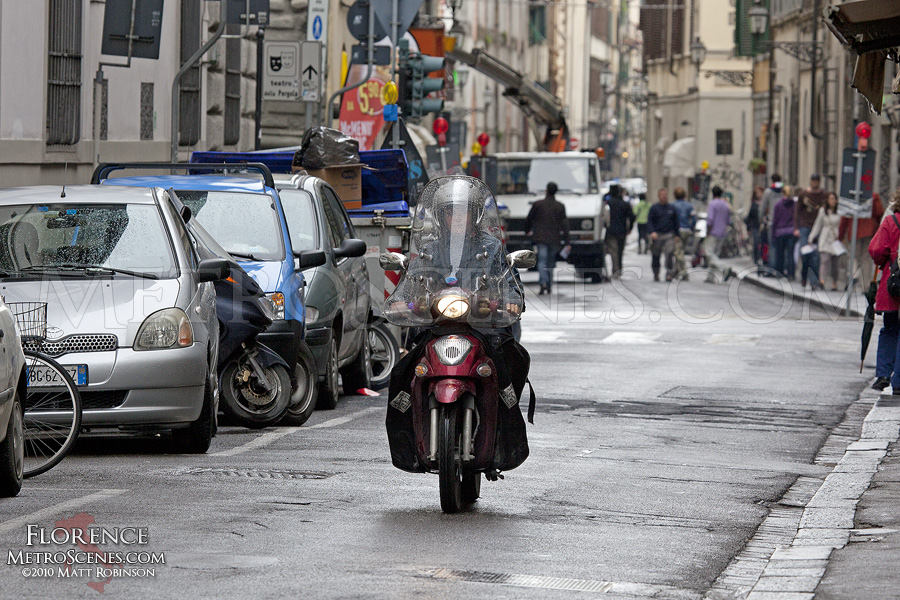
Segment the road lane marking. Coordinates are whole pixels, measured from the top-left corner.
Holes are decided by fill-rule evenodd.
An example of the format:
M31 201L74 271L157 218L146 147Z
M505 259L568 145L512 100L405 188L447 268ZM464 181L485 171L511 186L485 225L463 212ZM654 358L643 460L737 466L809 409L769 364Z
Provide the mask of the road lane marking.
M290 434L312 429L329 428L344 424L371 412L384 410L382 407L370 407L348 415L327 420L317 424L303 427L287 427L274 429L242 445L226 450L209 454L206 456L232 456L267 446L277 440Z
M48 517L56 516L67 510L75 508L80 508L85 504L94 502L110 498L129 491L124 489L102 489L97 492L77 498L72 499L53 505L18 518L10 520L0 524L0 534L4 534L8 532L25 526L29 524L34 524Z
M709 345L745 346L755 346L761 339L761 335L735 334L713 334L703 343Z
M661 337L662 333L652 332L615 332L599 342L603 344L649 344L653 343Z

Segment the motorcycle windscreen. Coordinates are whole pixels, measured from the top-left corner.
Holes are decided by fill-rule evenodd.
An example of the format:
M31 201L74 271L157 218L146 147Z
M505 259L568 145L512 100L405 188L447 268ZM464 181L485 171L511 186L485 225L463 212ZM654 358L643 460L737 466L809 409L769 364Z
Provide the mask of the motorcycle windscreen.
M500 222L496 203L488 187L480 180L468 177L454 176L434 179L425 187L417 203L411 229L410 261L394 292L385 302L384 316L393 324L404 326L424 326L442 322L464 322L475 327L506 327L517 321L524 305L521 287L506 261L506 253L501 240Z

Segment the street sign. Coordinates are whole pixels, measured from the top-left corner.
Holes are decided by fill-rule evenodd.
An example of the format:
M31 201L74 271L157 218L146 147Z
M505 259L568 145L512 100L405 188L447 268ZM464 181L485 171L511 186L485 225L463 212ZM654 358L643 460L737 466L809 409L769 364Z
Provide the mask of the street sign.
M300 42L286 42L264 41L263 100L296 101L300 99Z
M307 41L312 41L319 42L324 46L327 42L327 32L329 5L329 0L309 0L307 16Z
M398 7L398 39L404 35L415 18L419 9L423 3L423 0L396 0ZM380 28L387 32L387 36L391 36L391 30L392 8L393 0L371 0L374 5L374 9L376 21L376 29Z
M369 0L358 0L348 9L347 22L349 31L357 40L364 43L367 42L369 23L368 17L369 11ZM373 25L375 42L389 36L389 29L385 29L381 22L377 17Z
M158 59L160 48L160 36L163 6L163 0L139 0L133 5L130 0L107 0L104 11L103 33L101 55L129 56L129 35L132 39L130 57L137 58ZM132 7L134 9L133 32L132 31Z
M458 143L449 143L445 146L433 145L426 146L426 157L428 161L428 171L434 176L445 175L453 171L457 170L461 171L460 164L460 148Z
M865 150L862 162L862 171L860 175L860 198L855 198L856 179L857 175L856 171L858 159L856 149L847 147L843 151L840 193L840 198L859 204L872 198L873 194L874 171L876 158L875 150Z
M300 78L301 100L308 102L318 102L321 96L322 68L322 44L315 41L306 41L301 44Z
M233 24L266 26L269 22L269 0L226 0L226 23ZM249 6L249 16L248 13L248 4Z
M391 61L391 47L383 45L373 45L374 65L389 65ZM367 64L368 54L368 46L363 44L352 46L351 60L351 64Z

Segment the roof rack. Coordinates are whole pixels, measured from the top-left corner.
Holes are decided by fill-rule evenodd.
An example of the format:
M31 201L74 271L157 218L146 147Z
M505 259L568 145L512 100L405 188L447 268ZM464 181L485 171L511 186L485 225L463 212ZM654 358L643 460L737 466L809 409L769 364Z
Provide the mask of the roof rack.
M265 164L257 162L237 163L172 163L138 162L136 163L102 163L94 170L91 180L91 184L98 184L102 181L109 178L109 174L114 171L123 170L176 169L194 171L219 171L223 172L246 171L256 171L262 178L264 185L270 188L275 188L274 181L271 171Z

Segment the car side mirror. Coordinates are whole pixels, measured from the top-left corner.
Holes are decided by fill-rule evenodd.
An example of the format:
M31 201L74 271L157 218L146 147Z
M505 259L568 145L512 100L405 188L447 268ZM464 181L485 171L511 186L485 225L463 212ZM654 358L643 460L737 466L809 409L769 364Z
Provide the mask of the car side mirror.
M294 254L298 261L299 266L298 270L302 271L308 269L324 265L327 259L324 251L320 250L303 250L305 251L295 252Z
M367 247L364 241L357 239L344 239L339 248L334 249L335 256L339 258L345 258L361 257L366 253Z
M403 254L395 252L388 252L386 253L382 253L379 258L379 263L382 269L386 271L404 271L408 268L409 259Z
M531 268L535 266L537 261L535 252L531 250L521 250L510 253L506 257L507 262L510 267L521 268Z
M227 259L219 258L200 260L197 270L198 281L203 282L212 282L225 279L230 276L231 270L231 264Z

